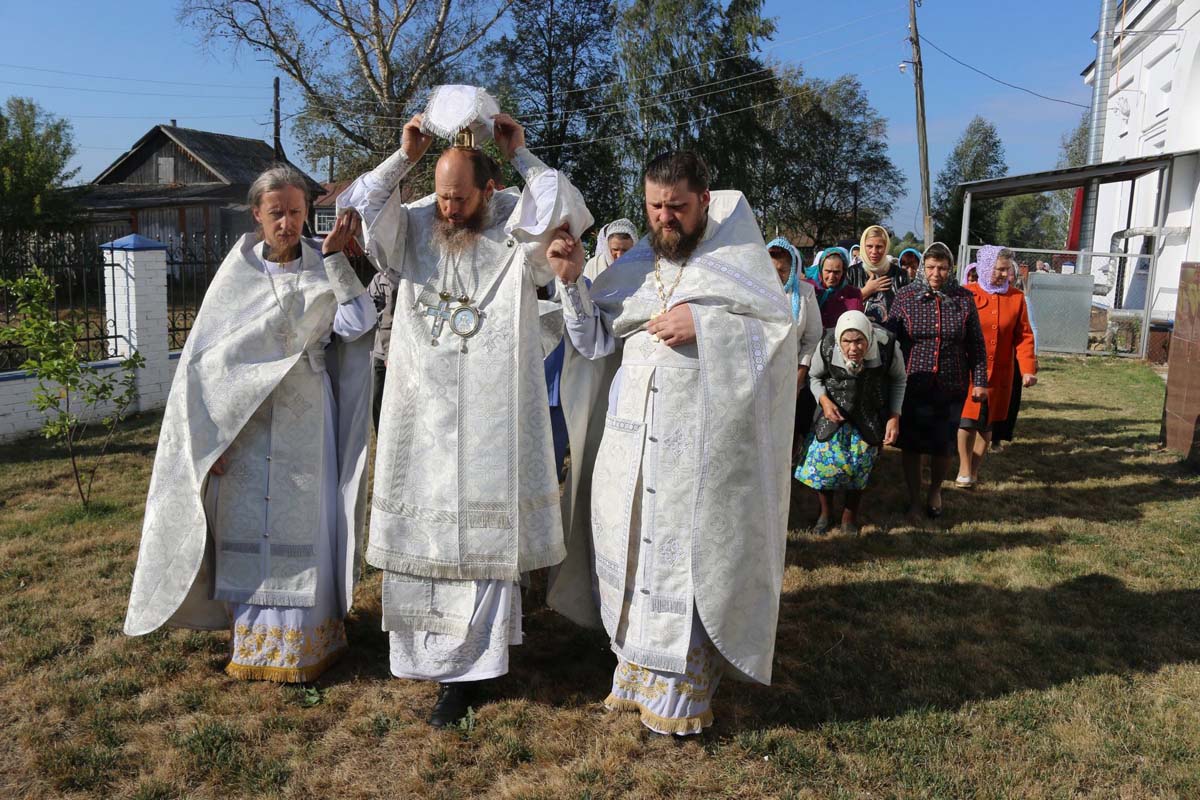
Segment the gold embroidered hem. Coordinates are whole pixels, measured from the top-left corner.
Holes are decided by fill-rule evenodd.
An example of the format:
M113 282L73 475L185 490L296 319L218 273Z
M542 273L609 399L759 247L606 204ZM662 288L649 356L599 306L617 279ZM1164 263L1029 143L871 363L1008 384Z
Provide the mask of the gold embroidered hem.
M711 709L707 709L697 716L669 718L656 714L637 701L617 697L611 694L604 700L604 706L613 711L638 711L642 724L656 732L666 734L692 735L701 733L704 729L712 725L714 718Z
M262 680L280 683L304 683L313 681L337 661L348 649L348 645L330 653L317 663L304 667L282 667L247 665L232 661L225 667L225 672L233 678L241 680Z
M605 702L608 708L616 710L637 710L645 726L659 733L685 735L699 734L713 722L711 702L722 676L725 663L708 637L698 618L694 616L684 671L676 672L648 667L635 663L620 654L614 672L611 692Z
M314 679L348 648L344 623L341 618L328 618L314 627L286 623L303 621L305 609L278 609L266 607L255 607L259 620L251 624L244 622L234 624L231 661L226 669L227 674L239 679L266 680L281 682L306 682Z

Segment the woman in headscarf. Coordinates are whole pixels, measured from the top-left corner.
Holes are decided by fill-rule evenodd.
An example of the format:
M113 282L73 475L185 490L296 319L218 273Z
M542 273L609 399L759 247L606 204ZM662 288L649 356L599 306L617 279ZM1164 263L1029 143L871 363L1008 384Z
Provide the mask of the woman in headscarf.
M590 281L594 281L599 274L632 248L639 238L639 233L634 223L624 217L611 222L601 228L598 233L595 255L585 264L583 274Z
M785 237L778 237L767 244L770 257L789 300L793 316L796 321L798 362L796 415L793 442L793 457L811 426L816 402L808 388L808 376L811 362L822 335L821 313L813 286L799 274L802 259L795 247Z
M820 409L806 440L804 462L796 469L795 478L817 491L821 510L813 532L824 535L832 525L834 492L845 490L845 506L840 520L843 533L858 534L858 509L881 446L895 443L899 435L900 415L905 394L906 372L902 353L890 333L875 325L861 311L847 311L840 316L834 328L825 332L808 376L812 394L818 398Z
M907 279L906 284L915 281L921 262L921 253L914 248L905 248L899 255L898 259L900 267Z
M953 257L947 245L936 241L925 252L917 281L901 290L893 301L887 325L899 341L905 355L908 379L901 420L899 445L903 452L903 465L909 497L908 521L918 523L923 510L931 519L942 516L942 487L957 440L958 421L968 393L977 401L987 397L987 363L986 350L973 295L959 285L953 274ZM930 456L931 481L924 509L921 504L921 456Z
M824 251L820 261L816 294L818 304L820 308L823 329L833 328L841 314L849 310L863 310L861 292L849 283L846 273L849 257L846 251L839 247L831 247Z
M1009 285L1016 265L1013 250L988 244L979 250L975 266L979 279L965 287L972 293L981 324L988 360L988 397L981 403L969 398L964 402L958 432L958 448L960 463L956 485L963 488L972 488L977 484L979 468L992 436L992 425L1008 419L1014 381L1014 365L1019 362L1022 386L1029 387L1037 383L1037 363L1033 333L1023 292Z
M887 318L888 310L898 290L910 282L906 273L889 257L890 237L885 228L879 225L871 225L864 230L860 242L860 262L849 267L847 274L849 282L861 291L865 313L877 324L883 324Z
M825 248L815 252L812 263L803 269L804 277L815 285L819 285L820 281L820 268L821 262L826 252Z

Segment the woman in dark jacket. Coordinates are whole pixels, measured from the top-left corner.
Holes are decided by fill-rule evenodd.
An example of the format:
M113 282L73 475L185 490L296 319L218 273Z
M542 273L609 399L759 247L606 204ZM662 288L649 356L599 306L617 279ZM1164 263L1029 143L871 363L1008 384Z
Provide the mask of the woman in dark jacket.
M888 254L890 247L890 238L885 228L879 225L871 225L864 230L860 242L861 262L852 265L847 271L848 282L860 290L865 314L876 324L883 324L887 318L888 312L897 292L912 281L897 261L893 261Z
M860 290L850 284L847 278L847 268L849 257L845 250L839 247L831 247L824 251L818 266L819 270L816 291L816 298L821 311L822 327L826 329L834 328L841 314L849 310L862 310L862 296Z
M899 438L909 498L909 522L917 523L921 515L921 455L930 455L931 480L923 512L932 519L942 515L942 485L957 444L957 431L963 404L969 394L975 401L986 399L988 384L986 350L973 295L953 278L953 258L947 246L937 241L926 250L916 281L899 292L892 304L887 325L897 338L905 355L908 377Z

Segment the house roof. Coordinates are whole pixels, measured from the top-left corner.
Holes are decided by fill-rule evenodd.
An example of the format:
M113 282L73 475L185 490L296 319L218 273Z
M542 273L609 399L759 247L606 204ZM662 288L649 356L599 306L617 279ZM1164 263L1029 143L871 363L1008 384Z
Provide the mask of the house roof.
M167 125L157 125L140 138L129 150L110 165L92 183L105 185L118 167L135 157L139 150L159 134L165 135L210 171L217 180L223 184L248 186L259 174L277 161L273 146L262 140ZM305 173L312 195L323 193L323 187Z
M211 203L245 203L248 186L244 184L228 185L217 182L198 184L176 185L108 184L92 184L78 187L77 201L88 210L97 211Z
M321 184L325 192L313 201L313 206L319 208L329 208L335 206L337 197L355 181L352 180L345 180L334 182Z

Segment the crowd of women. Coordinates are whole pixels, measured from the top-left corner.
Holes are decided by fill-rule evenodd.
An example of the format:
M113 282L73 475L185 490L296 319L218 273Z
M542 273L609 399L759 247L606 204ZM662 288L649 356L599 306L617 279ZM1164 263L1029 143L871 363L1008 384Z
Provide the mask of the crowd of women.
M1000 428L1010 440L1021 389L1037 383L1033 333L1023 293L1013 285L1016 264L1013 250L988 244L968 268L978 279L960 285L951 249L937 241L922 253L908 247L892 258L890 236L881 225L864 229L859 244L850 249L831 247L818 251L812 265L804 266L798 250L785 238L774 238L767 246L796 318L799 345L798 392L794 446L795 479L815 491L821 508L813 532L825 535L834 525L837 495L842 495L841 531L857 535L862 497L883 446L900 448L907 492L907 520L914 525L943 515L942 489L954 454L958 455L957 487L968 490L978 486L981 462ZM923 461L928 458L930 482L922 486Z

